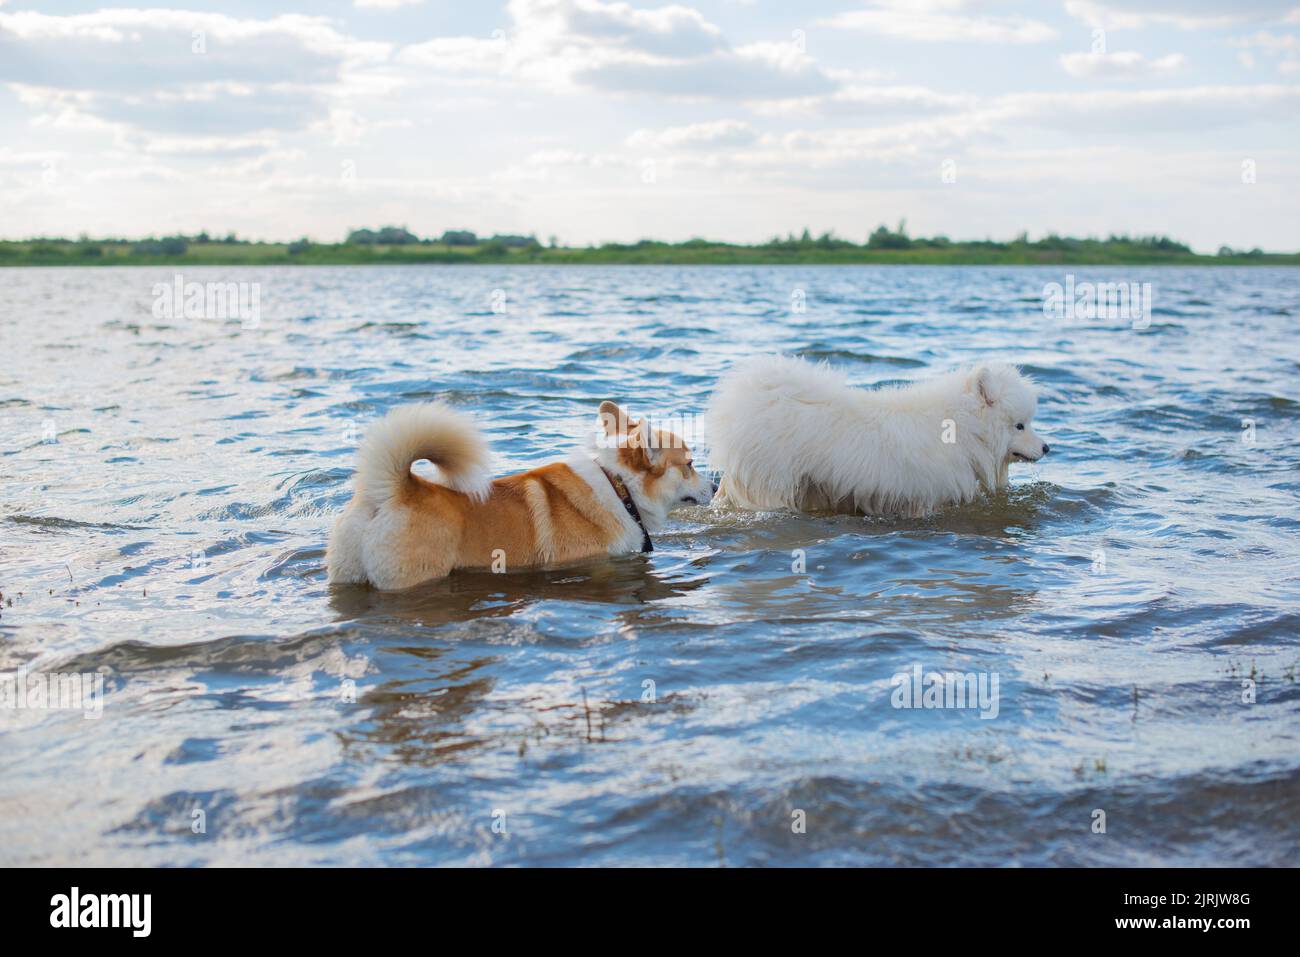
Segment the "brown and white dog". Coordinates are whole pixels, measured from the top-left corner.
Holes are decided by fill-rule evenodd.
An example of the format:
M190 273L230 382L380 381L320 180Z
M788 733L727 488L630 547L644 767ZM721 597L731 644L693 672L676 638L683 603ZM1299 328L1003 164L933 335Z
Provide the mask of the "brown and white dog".
M670 510L682 504L707 504L715 491L711 482L693 468L691 451L675 434L629 418L617 404L604 401L598 410L602 428L594 447L561 461L493 480L488 473L488 447L472 420L442 403L433 403L396 408L370 429L360 449L354 496L333 529L326 553L330 583L367 583L384 590L402 589L465 568L511 569L651 550L649 535L661 526ZM411 464L423 458L438 466L440 482L411 473Z

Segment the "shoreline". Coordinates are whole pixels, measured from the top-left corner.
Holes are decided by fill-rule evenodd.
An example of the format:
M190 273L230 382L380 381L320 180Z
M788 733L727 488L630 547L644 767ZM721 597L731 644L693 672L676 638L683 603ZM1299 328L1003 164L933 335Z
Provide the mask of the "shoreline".
M71 254L49 255L0 255L0 267L142 267L385 266L519 265L554 266L852 266L875 265L912 266L1039 266L1050 267L1255 266L1300 267L1300 253L1226 256L1188 254L1165 256L1046 255L933 253L927 252L779 255L752 251L697 255L638 255L599 250L549 250L539 253L483 255L434 252L416 255L403 251L358 254L351 250L322 250L299 255L270 250L212 255L188 253L175 256L125 254L85 256Z
M1220 246L1215 254L1198 253L1186 244L1161 235L1076 238L1051 234L1032 241L1024 233L1010 240L909 237L902 222L896 232L881 226L860 244L828 233L815 238L808 232L758 243L738 243L699 238L678 242L645 239L630 243L606 241L599 244L563 245L553 238L545 246L532 235L479 236L468 230L449 230L440 237L422 238L399 226L351 231L343 242L317 242L306 238L290 241L242 239L232 232L221 238L207 233L140 238L79 236L0 240L0 266L122 265L178 267L304 265L640 265L702 266L841 265L1040 266L1056 267L1190 265L1253 265L1300 266L1300 252L1276 252Z

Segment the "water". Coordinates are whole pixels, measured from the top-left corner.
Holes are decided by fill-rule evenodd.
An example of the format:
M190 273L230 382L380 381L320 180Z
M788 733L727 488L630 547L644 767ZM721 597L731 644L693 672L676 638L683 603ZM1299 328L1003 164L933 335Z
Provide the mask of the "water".
M169 269L0 270L3 515L0 521L0 673L24 668L105 675L102 718L70 710L0 710L0 864L1293 864L1300 828L1300 544L1299 270L1279 269L1071 270L1080 277L1153 282L1156 308L1148 330L1120 320L1046 321L1039 297L1065 270L1030 268L360 268L188 270L185 279L260 282L260 323L154 318L153 283L173 281ZM347 501L357 428L395 404L447 395L485 423L502 471L558 457L602 398L663 414L699 412L717 375L738 357L777 349L828 359L863 385L917 377L979 356L1016 360L1044 386L1037 426L1054 451L1040 466L1016 467L1006 495L921 522L684 510L657 540L654 554L505 576L467 573L396 596L326 586L322 561L329 522ZM913 669L999 675L998 713L892 708L893 676Z

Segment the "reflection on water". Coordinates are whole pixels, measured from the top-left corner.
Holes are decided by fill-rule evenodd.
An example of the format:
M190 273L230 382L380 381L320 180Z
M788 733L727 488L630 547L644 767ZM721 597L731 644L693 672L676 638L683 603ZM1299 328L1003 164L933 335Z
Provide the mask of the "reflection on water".
M1286 864L1300 818L1300 642L1298 356L1290 320L1300 308L1300 271L1283 269L1081 270L1156 285L1153 326L1043 320L1039 294L1054 272L1036 268L344 268L247 270L229 279L262 282L263 325L152 319L153 269L6 270L0 398L6 495L0 520L0 674L27 668L105 676L102 719L71 710L0 709L0 862L153 864ZM355 444L369 421L394 404L443 396L477 414L489 432L501 472L558 456L606 397L664 418L698 413L716 376L740 356L778 349L832 362L862 385L908 379L982 356L1016 360L1044 385L1040 421L1055 450L1003 494L920 521L682 509L649 554L499 575L472 571L394 595L324 582L324 542L333 517L347 500ZM1000 676L997 719L970 710L893 708L892 677L913 670ZM1107 810L1108 834L1092 834L1092 810ZM790 313L791 290L803 290L808 312ZM592 342L593 317L619 339ZM491 311L493 291L505 290L510 311ZM791 830L793 811L807 812L806 833Z
M335 586L330 589L329 603L340 621L362 618L369 620L411 621L432 627L499 618L510 619L544 602L589 603L613 606L602 612L618 621L625 615L631 620L640 606L682 597L705 584L705 580L681 580L675 582L657 575L645 555L634 555L615 562L586 562L551 568L523 570L505 574L469 570L401 592L383 592L359 586Z

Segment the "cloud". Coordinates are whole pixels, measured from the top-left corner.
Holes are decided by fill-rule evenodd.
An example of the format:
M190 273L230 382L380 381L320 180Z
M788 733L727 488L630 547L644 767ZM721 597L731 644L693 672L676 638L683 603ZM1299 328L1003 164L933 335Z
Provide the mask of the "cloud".
M1251 36L1236 38L1229 40L1230 45L1241 48L1254 48L1270 54L1292 53L1300 51L1300 39L1291 34L1275 34L1264 31L1260 31Z
M1073 53L1064 55L1059 59L1066 72L1075 77L1110 79L1115 78L1131 78L1172 73L1185 66L1185 57L1181 54L1172 54L1150 61L1140 53L1132 51L1110 53Z
M627 146L640 150L713 149L745 146L754 143L760 135L749 123L736 120L720 120L675 127L657 131L647 130L637 130L627 138Z
M1293 20L1298 10L1296 0L1240 0L1227 6L1219 0L1126 0L1121 4L1105 0L1066 0L1065 7L1067 13L1095 27L1111 29L1138 29L1155 25L1169 25L1189 30L1224 27L1242 23Z
M441 37L403 47L396 53L394 60L398 65L450 74L482 74L503 73L507 70L509 49L503 35L496 38L464 37Z
M403 7L417 5L423 2L423 0L353 0L353 5L358 9L393 10Z
M775 116L813 114L831 117L874 117L889 118L955 112L973 109L978 103L978 98L970 94L945 94L920 86L851 84L843 86L827 95L760 104L755 107L761 113Z
M579 70L573 78L581 85L613 92L655 93L690 99L772 100L826 93L835 89L836 83L815 66L810 58L798 53L792 45L757 44L733 50L721 51L706 57L683 59L632 59L609 62Z
M184 135L242 134L259 131L304 129L327 116L330 89L342 81L348 70L385 59L389 45L356 41L322 18L288 15L265 20L239 20L225 15L184 11L115 9L68 16L51 16L30 12L0 14L0 80L19 90L25 102L42 106L48 118L71 124L76 117L126 128Z
M1251 50L1257 50L1267 57L1276 58L1278 71L1287 75L1300 71L1300 38L1292 34L1276 34L1265 31L1260 31L1251 36L1229 39L1229 44L1240 49L1239 59L1247 69L1253 69L1257 62Z
M125 166L123 167L111 167L93 170L85 174L84 182L88 184L110 183L115 184L144 181L148 182L180 184L187 178L178 171L170 168L158 166Z
M871 0L868 8L842 13L817 22L834 28L856 30L873 34L917 42L1039 43L1056 38L1056 31L1045 23L1022 17L966 16L961 12L972 5L962 0Z
M723 46L721 31L692 8L674 5L648 9L637 9L624 2L603 3L598 0L511 0L508 6L516 35L530 37L540 47L554 51L572 43L611 46L621 51L673 58L697 57L718 50Z
M384 58L389 45L358 41L341 33L326 19L287 14L267 20L239 20L224 15L183 11L115 9L80 15L52 16L31 12L0 14L0 80L57 88L150 93L163 85L226 82L257 84L278 82L319 83L334 81L346 65Z
M196 137L148 136L139 138L138 143L141 152L152 155L185 158L238 158L259 156L275 148L277 140L267 137Z
M67 154L59 151L19 151L7 146L0 146L0 167L19 168L41 168L59 162L66 159Z
M604 170L625 170L634 164L635 160L616 153L594 153L565 149L547 149L533 152L521 163L516 163L490 174L490 181L500 184L511 185L568 184L574 186L591 186L593 175Z
M757 150L728 157L731 163L761 167L801 166L822 169L872 162L925 164L968 149L979 143L1002 143L1008 130L1036 127L1076 135L1085 130L1091 142L1108 133L1124 137L1162 132L1190 132L1262 122L1286 125L1300 108L1300 85L1275 84L1250 86L1209 86L1160 90L1109 90L1084 93L1019 93L990 98L968 110L927 119L867 128L810 129L790 131L770 141L764 137Z
M514 0L506 7L511 17L511 27L496 37L452 37L436 39L402 49L394 59L399 66L434 72L456 83L475 79L505 81L554 92L573 92L585 89L624 94L653 94L693 100L717 99L755 101L825 94L839 85L794 43L756 43L731 47L718 28L692 8L674 5L645 9L597 0Z
M1085 93L1024 93L997 98L983 113L983 120L993 126L1022 123L1076 132L1085 129L1092 135L1109 132L1149 134L1160 131L1190 132L1262 122L1289 123L1300 109L1300 85L1266 84L1247 86L1209 86L1143 91L1100 91Z

